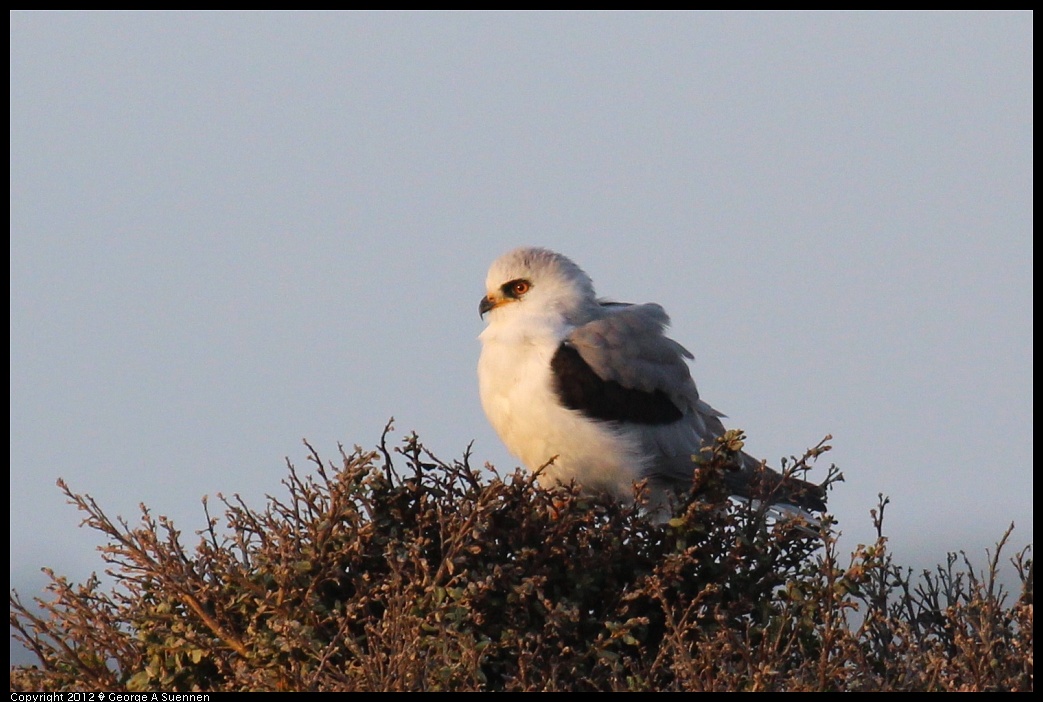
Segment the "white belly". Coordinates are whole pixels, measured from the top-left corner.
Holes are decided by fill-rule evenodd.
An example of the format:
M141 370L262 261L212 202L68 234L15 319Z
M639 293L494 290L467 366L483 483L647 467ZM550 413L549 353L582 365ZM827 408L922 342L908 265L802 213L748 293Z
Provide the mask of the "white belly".
M555 481L564 483L573 480L587 488L607 490L621 497L632 496L632 484L640 477L644 464L636 440L623 434L610 423L591 420L579 412L561 407L553 387L550 362L558 343L528 344L502 344L483 337L483 348L479 363L479 382L481 399L486 415L508 449L532 472L542 468L540 482Z

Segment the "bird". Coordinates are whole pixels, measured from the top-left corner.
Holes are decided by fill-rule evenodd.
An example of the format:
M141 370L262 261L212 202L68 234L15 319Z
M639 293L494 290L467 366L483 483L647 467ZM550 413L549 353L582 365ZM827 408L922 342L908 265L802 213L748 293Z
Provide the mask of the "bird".
M683 345L665 335L670 319L661 304L629 304L597 298L591 278L567 256L541 247L520 247L505 253L490 265L478 314L488 323L480 335L481 349L478 365L479 394L485 415L507 448L544 484L575 482L584 489L605 492L618 499L635 498L635 484L645 482L649 509L662 513L682 490L691 490L699 455L725 433L724 415L701 399L687 362L695 358ZM765 493L782 514L805 516L811 521L826 508L824 488L778 472L740 450L734 468L722 476L729 493L740 499L759 499Z

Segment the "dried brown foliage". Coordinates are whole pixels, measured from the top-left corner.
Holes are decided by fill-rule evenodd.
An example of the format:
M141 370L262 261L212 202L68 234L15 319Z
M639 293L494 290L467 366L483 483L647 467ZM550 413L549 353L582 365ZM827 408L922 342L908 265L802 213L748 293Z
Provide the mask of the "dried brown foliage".
M60 487L108 542L101 551L116 585L108 592L96 577L76 586L51 573L50 596L26 605L11 593L10 623L40 664L11 670L11 690L687 690L1032 690L1032 565L1028 548L1013 559L1024 586L1013 603L996 583L1000 547L983 573L955 559L917 579L892 563L882 531L884 499L875 513L879 538L841 564L827 524L812 538L807 526L775 523L763 511L729 502L719 481L737 441L734 433L721 442L696 475L698 499L686 498L666 524L647 519L640 510L570 488L542 489L525 473L490 478L462 460L447 465L430 456L413 436L392 451L341 453L340 465L325 464L310 446L314 474L303 475L290 465L285 499L270 498L263 512L251 509L237 497L224 501L224 522L211 516L195 548L187 548L174 525L143 507L139 526L108 518L94 500ZM800 468L829 447L819 446L794 465Z

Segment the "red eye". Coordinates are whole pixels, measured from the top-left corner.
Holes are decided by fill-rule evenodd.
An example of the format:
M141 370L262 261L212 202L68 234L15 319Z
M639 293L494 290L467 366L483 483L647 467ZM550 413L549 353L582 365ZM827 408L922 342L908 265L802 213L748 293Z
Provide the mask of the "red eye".
M519 296L523 295L528 292L531 286L529 282L524 280L520 280L514 282L511 287L512 292L515 296Z

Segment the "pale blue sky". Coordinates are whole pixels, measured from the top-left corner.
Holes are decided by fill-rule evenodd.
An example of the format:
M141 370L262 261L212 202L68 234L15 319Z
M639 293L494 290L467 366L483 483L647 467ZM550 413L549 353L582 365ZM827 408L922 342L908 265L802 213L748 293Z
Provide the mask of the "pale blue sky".
M25 595L40 589L42 565L78 579L101 567L95 539L53 486L59 475L114 513L134 519L139 502L175 519L187 538L204 524L200 497L236 493L260 507L265 493L283 495L284 456L305 467L304 437L332 460L338 442L372 447L392 414L400 436L415 429L433 452L449 460L473 440L476 460L515 466L481 413L476 388L478 304L488 263L514 245L537 244L563 251L588 271L602 295L633 302L660 301L674 319L672 335L696 354L693 372L704 397L749 434L748 449L775 462L834 434L833 459L848 477L830 499L848 549L873 537L868 513L880 491L892 497L887 528L899 558L918 567L941 562L948 550L964 549L978 562L1012 520L1019 546L1032 540L1032 351L1033 33L1030 13L16 13L11 14L11 581Z

